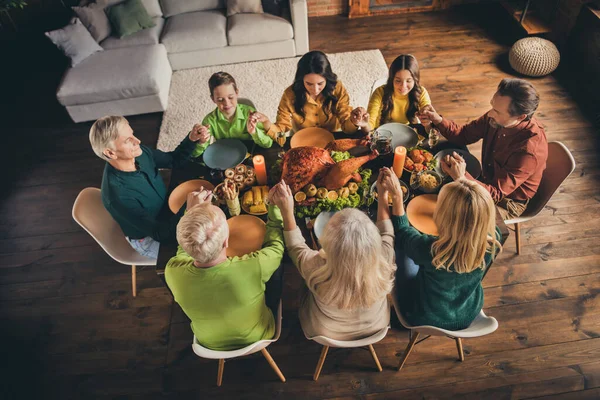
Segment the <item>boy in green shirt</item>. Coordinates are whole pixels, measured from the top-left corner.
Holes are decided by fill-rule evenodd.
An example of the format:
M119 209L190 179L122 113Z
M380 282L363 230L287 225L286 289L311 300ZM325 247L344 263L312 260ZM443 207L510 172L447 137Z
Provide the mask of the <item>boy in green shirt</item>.
M265 295L266 283L280 266L284 252L281 214L277 207L269 205L267 228L262 249L240 257L226 257L229 231L225 215L220 208L210 205L210 194L204 197L201 191L200 198L206 198L204 202L188 210L177 225L177 239L180 245L176 255L168 262L165 272L166 281L172 292L176 301L191 320L191 328L200 344L214 350L228 350L237 349L263 339L271 339L275 332L275 323L273 313L265 303Z
M238 104L238 89L234 78L229 74L225 72L217 72L210 77L209 82L209 89L211 94L211 98L217 107L203 119L200 133L212 135L217 140L227 138L245 140L251 140L255 143L264 148L270 148L273 142L272 138L267 135L261 123L258 122L258 117L255 113L254 107L243 104ZM192 154L193 157L199 157L206 149L211 142L205 142L197 145Z

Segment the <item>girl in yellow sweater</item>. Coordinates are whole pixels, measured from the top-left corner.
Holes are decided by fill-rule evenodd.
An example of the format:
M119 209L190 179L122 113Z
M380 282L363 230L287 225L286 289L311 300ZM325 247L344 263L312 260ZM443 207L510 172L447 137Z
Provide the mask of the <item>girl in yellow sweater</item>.
M418 122L417 118L419 111L432 102L426 89L420 85L420 73L418 63L415 57L411 55L400 55L391 64L389 70L388 80L386 84L377 88L371 95L367 110L369 117L369 129L373 130L386 123L393 122L403 123L405 124Z

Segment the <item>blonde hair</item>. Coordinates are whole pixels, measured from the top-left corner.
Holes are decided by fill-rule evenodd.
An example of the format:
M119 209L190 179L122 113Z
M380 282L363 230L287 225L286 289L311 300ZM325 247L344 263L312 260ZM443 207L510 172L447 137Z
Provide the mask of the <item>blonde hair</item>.
M382 257L382 241L379 230L371 220L362 212L355 209L344 209L334 215L325 227L321 241L322 247L326 254L326 264L313 271L306 279L307 286L319 297L322 302L333 305L339 309L351 309L368 308L385 296L392 290L394 280L395 264L389 262Z
M105 116L95 121L90 130L89 134L89 138L93 151L97 156L106 161L111 161L103 153L106 148L114 149L113 145L115 140L119 137L119 127L123 124L127 124L128 122L123 116Z
M228 238L229 232L228 226L224 217L217 207L213 206L209 203L202 203L191 208L180 220L177 226L176 233L177 240L185 252L189 255L196 261L200 263L206 263L216 259L219 254L222 250L226 239Z
M433 266L437 269L442 269L459 273L469 273L478 268L486 269L485 257L486 253L491 253L494 258L497 250L502 248L496 237L495 225L495 205L490 193L477 183L462 179L444 186L440 194L434 215L434 220L439 232L439 238L432 244Z

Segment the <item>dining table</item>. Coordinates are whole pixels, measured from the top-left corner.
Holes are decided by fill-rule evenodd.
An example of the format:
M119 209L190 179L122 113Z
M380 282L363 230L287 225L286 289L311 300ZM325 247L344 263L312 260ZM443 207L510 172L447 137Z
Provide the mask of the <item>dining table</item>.
M223 181L223 171L213 170L205 165L201 157L186 161L171 171L165 182L170 193L181 183L194 179L204 179L216 185ZM283 147L274 142L271 148L262 148L251 141L243 141L249 153L242 163L252 166L252 156L263 155L266 166L270 186L278 182L279 178L269 175L270 168L290 149L290 140L287 140ZM156 266L156 272L163 281L165 281L164 274L167 263L177 252L177 243L161 243ZM297 218L297 223L309 246L316 249L320 246L315 236L313 227L314 219L308 218ZM393 153L382 155L366 163L362 168L370 168L373 172L370 184L376 180L379 169L384 166L391 167L394 157ZM504 223L498 212L496 212L496 224L499 228L501 233L501 244L505 243L509 235L508 227ZM442 139L435 147L429 148L426 140L419 140L421 146L434 154L441 149L449 148L449 144ZM363 137L360 133L348 134L341 132L333 132L335 139ZM428 137L422 124L411 124L421 139ZM376 204L372 203L371 205L362 207L367 214L374 218L376 213ZM407 203L417 196L424 193L412 190ZM410 174L405 171L400 179L409 184ZM223 206L223 210L229 218L227 206ZM349 152L354 155L353 152L362 150L358 148ZM266 221L266 215L258 216ZM363 153L368 149L362 148Z

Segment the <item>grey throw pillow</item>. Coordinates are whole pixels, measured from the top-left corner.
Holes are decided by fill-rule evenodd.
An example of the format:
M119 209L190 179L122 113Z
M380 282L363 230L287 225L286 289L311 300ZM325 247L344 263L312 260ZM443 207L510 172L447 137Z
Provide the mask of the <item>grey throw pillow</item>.
M85 7L71 7L81 22L86 27L93 37L98 43L110 36L111 30L110 22L109 21L104 10L105 5L101 3L91 3Z
M261 0L227 0L227 17L240 13L264 13L262 5Z
M60 29L44 33L71 61L71 65L75 66L94 53L103 50L94 39L79 19L75 19L74 22Z

